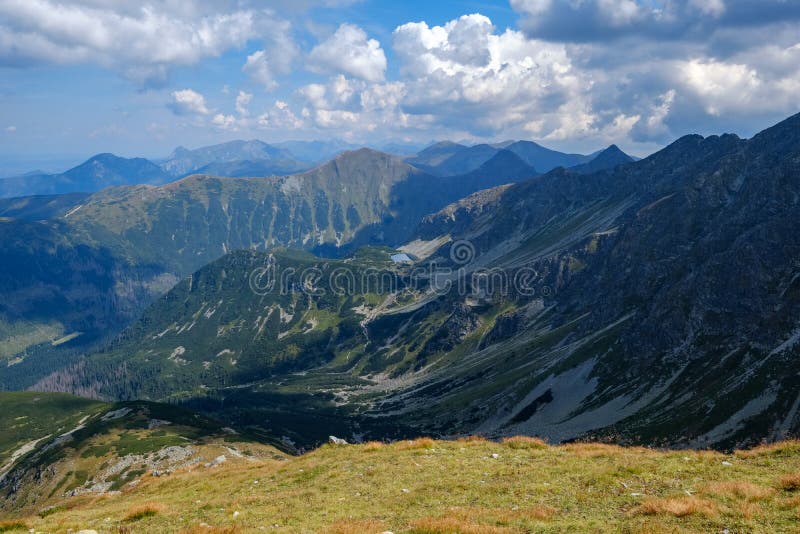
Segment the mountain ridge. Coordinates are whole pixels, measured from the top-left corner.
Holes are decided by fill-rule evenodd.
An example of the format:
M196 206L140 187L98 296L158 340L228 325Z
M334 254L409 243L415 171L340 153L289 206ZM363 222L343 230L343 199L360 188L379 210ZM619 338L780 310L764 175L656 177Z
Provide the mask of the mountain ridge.
M286 296L252 294L232 316L244 318L250 330L268 307L301 323L283 325L276 318L264 354L294 342L306 347L292 357L292 373L248 370L246 377L263 377L232 394L218 382L199 393L192 377L183 391L216 416L236 419L270 399L267 419L281 421L280 431L300 438L308 418L324 414L354 434L402 438L405 432L445 435L480 433L494 437L517 434L540 435L554 441L596 437L652 445L730 448L800 433L792 379L796 370L799 288L800 242L791 229L800 216L800 184L797 180L800 145L794 118L746 141L732 135L683 137L649 158L585 175L561 168L512 185L479 192L424 219L415 240L400 249L421 261L408 267L387 265L391 250L343 260L353 267L381 266L403 279L403 269L431 272L435 265L464 273L467 291L435 292L436 276L418 278L393 297L360 291L329 304L321 296L287 312ZM154 344L164 374L176 373L168 357L175 345L188 347L189 337L180 327L210 320L209 332L216 333L215 318L202 320L202 302L235 302L213 288L224 272L229 292L247 293L248 272L269 262L269 251L230 254L196 275L210 281L192 299L196 320L181 311L171 317L155 305L148 311L152 324L123 342L117 355ZM535 272L531 293L493 293L479 288L473 276L489 269L516 280ZM337 386L327 385L328 401L295 396L298 391L313 391L335 375ZM302 260L325 272L341 264L314 257ZM463 265L454 249L466 241L469 263ZM180 287L165 302L187 302ZM788 139L775 151L768 142L772 137ZM93 372L85 376L65 371L79 385ZM295 422L277 414L291 409ZM735 372L744 366L751 373L742 378ZM163 341L156 336L174 323ZM215 399L224 392L226 410ZM324 355L322 361L302 355Z

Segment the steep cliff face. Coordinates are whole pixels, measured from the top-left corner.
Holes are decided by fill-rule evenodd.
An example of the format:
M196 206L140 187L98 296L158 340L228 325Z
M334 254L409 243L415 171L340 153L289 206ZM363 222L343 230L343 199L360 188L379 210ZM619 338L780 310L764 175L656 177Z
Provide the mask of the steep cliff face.
M754 440L783 438L800 430L796 386L800 300L800 241L791 229L800 218L800 116L795 116L747 141L732 136L684 138L644 161L583 177L555 173L513 187L487 203L488 209L454 207L428 219L420 230L426 239L447 235L470 240L476 254L475 265L498 267L551 264L560 273L552 279L543 314L505 314L485 338L469 367L481 380L462 386L451 398L468 399L479 391L487 395L486 383L506 383L487 400L472 405L483 413L473 419L480 430L490 433L528 432L563 439L594 432L638 441L729 446ZM453 381L458 365L431 381L431 392ZM410 412L433 403L425 395L416 399Z

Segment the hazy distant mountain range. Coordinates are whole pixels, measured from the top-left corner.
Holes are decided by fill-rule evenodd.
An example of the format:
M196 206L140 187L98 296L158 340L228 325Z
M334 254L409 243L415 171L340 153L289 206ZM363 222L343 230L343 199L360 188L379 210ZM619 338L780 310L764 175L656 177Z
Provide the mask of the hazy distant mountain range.
M226 177L249 177L282 176L310 169L345 151L360 148L347 142L287 141L271 145L257 140L245 141L233 141L191 150L179 146L167 158L155 162L140 158L124 158L109 154L98 154L80 165L61 174L30 173L0 180L0 198L71 193L92 193L111 186L144 184L159 185L193 174L202 174ZM415 145L399 143L388 145L386 151L402 157L421 170L440 176L451 176L468 173L477 169L503 148L515 153L537 172L545 172L557 166L569 167L588 162L593 156L571 155L549 150L530 142L521 141L500 146L478 145L471 147L454 143L438 143L408 157L408 153L417 149ZM443 157L438 157L444 147L448 147Z

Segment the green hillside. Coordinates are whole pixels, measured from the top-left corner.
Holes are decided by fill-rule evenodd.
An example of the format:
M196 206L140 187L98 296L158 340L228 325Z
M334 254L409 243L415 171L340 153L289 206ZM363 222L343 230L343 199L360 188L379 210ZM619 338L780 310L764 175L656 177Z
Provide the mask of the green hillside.
M797 441L727 455L704 451L664 451L593 444L575 444L552 447L528 438L513 438L499 444L478 439L446 442L423 439L387 444L373 442L361 445L329 446L290 460L263 458L242 462L226 462L214 468L199 467L159 477L145 476L139 484L104 498L84 495L62 499L57 506L37 515L23 513L6 520L6 531L25 531L29 528L44 532L92 529L101 532L256 532L263 531L377 534L385 532L424 534L518 534L533 532L777 532L792 532L797 525L800 470Z
M137 485L143 475L162 472L166 473L210 462L221 454L243 459L245 450L252 457L266 454L277 459L283 456L274 448L261 444L251 436L242 436L215 421L173 406L144 402L104 403L61 394L21 392L0 394L0 514L4 515L25 510L49 510L66 496L100 495Z

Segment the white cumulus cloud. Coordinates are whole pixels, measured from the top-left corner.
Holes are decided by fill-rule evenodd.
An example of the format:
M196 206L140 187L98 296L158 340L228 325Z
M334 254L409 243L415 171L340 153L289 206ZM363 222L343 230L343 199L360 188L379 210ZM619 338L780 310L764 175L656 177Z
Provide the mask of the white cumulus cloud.
M232 115L226 115L221 113L215 115L212 120L212 124L216 127L223 130L235 130L237 127L237 122L236 118Z
M284 21L279 21L274 23L270 31L265 34L263 48L254 52L247 57L246 62L242 69L252 80L262 86L266 91L273 91L278 85L276 77L287 74L292 70L294 62L299 53L297 46L291 35L291 27L289 23Z
M247 108L251 101L252 101L253 95L244 91L240 91L236 99L236 105L235 103L236 110L239 115L244 117L250 114Z
M218 56L231 49L241 48L252 39L281 31L283 23L263 10L235 8L233 3L177 0L162 2L128 3L99 0L75 0L68 2L53 0L0 0L0 65L25 66L37 63L71 64L76 63L94 63L117 70L139 84L164 83L170 68L177 65L193 65L205 58Z
M372 82L379 82L384 80L387 63L386 55L377 40L369 38L364 30L357 26L350 24L342 24L333 35L313 48L308 56L309 64L313 69L319 72L339 72L351 75Z
M177 115L208 115L210 111L206 104L205 97L201 94L191 89L185 89L172 92L171 96L172 100L169 104L170 109Z

